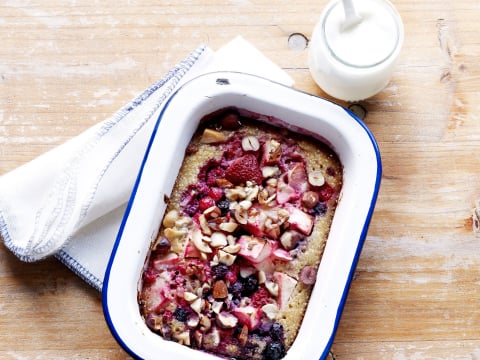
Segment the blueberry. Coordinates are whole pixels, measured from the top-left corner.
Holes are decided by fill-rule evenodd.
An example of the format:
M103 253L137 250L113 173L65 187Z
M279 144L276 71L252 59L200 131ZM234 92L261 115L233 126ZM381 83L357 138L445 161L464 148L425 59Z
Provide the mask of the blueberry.
M278 360L282 358L285 354L285 350L283 344L279 342L270 342L272 343L268 343L263 353L263 359L268 360Z
M173 315L175 318L176 319L181 322L186 322L188 318L189 312L183 308L181 307L177 307L174 312Z
M222 200L217 203L217 206L221 211L222 216L224 216L229 212L230 208L230 202L227 200Z

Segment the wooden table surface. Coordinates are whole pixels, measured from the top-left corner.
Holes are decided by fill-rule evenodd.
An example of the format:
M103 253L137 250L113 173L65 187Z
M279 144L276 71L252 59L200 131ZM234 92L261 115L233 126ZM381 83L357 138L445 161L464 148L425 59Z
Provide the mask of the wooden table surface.
M480 22L480 6L477 0L393 0L403 18L406 32L403 51L391 83L382 93L361 103L367 111L365 121L378 141L383 161L383 178L375 212L330 356L334 359L480 359L480 237L472 229L472 211L480 194ZM202 42L216 50L237 35L243 36L294 78L298 89L325 96L312 80L306 65L307 49L291 49L287 40L292 33L302 33L308 39L326 1L211 0L183 2L126 0L90 1L60 1L0 0L0 174L4 174L104 119L160 77ZM100 295L53 258L34 264L22 263L1 244L0 249L0 359L124 359L129 358L111 336L103 317Z

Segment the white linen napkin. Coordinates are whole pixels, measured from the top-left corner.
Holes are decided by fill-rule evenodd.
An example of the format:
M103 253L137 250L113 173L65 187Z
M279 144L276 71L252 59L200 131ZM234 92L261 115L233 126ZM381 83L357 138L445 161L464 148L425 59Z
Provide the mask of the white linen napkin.
M111 117L92 127L76 137L12 171L0 177L0 233L6 246L22 261L33 262L53 255L93 287L101 291L104 275L130 193L154 125L165 101L180 85L200 74L220 70L237 71L258 75L291 86L294 82L287 74L242 37L237 37L216 52L202 45L173 68L160 80L149 87Z

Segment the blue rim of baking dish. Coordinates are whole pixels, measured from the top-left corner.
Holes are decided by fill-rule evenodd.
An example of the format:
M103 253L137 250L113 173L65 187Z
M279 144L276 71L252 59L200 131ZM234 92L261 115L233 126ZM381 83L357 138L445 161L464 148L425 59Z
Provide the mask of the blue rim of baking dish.
M336 311L336 315L330 337L319 359L322 360L326 359L329 354L335 338L351 285L353 278L368 231L376 203L380 186L382 174L382 164L381 157L378 145L373 134L364 122L354 113L350 110L337 104L330 100L296 89L292 90L329 102L342 109L363 128L371 143L376 157L376 169L375 184L373 190L369 208L358 241L356 249L345 284L343 292ZM128 218L141 180L145 165L164 113L169 104L178 92L184 87L197 78L194 78L178 88L166 102L157 119L150 138L129 200L116 238L106 270L102 290L102 304L104 316L106 322L112 335L120 346L130 355L136 359L142 359L139 355L134 352L124 341L115 328L109 312L107 296L111 269L119 246L121 241L123 232ZM288 87L284 85L262 77L248 74L248 75L265 80L281 86ZM234 72L230 71L227 73L246 75L240 72Z

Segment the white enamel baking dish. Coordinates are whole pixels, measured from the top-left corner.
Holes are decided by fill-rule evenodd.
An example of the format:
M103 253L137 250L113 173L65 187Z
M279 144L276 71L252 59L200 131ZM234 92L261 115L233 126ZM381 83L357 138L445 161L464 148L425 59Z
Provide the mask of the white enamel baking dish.
M164 198L170 194L183 159L185 149L203 116L220 109L233 106L258 115L261 120L314 134L328 144L338 155L344 167L344 184L327 243L319 268L315 285L298 336L284 359L289 360L323 359L327 356L337 328L374 208L381 179L381 163L379 151L373 136L364 124L347 110L329 101L262 78L240 73L223 72L203 75L187 83L172 96L159 117L153 133L114 247L105 278L103 290L103 302L105 318L114 336L124 349L135 358L146 359L206 360L219 358L164 339L149 330L140 315L137 303L137 292L142 271L151 241L156 237L166 206Z

